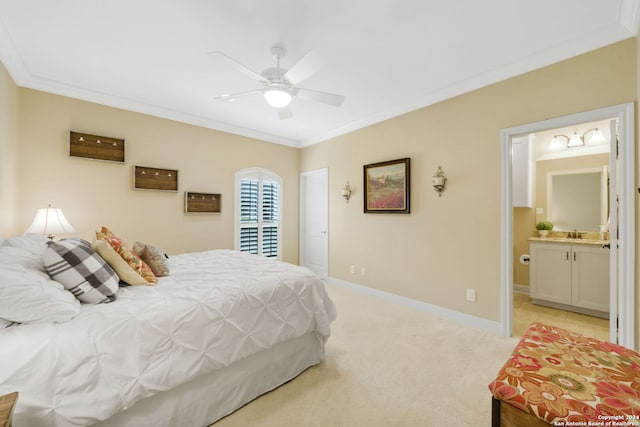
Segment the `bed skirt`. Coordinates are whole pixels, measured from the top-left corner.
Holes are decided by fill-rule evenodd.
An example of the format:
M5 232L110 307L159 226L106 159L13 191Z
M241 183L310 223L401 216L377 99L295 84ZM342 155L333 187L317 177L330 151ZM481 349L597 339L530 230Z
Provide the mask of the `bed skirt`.
M297 376L309 367L320 363L324 356L324 338L315 332L284 342L234 363L226 368L212 372L173 389L159 393L138 402L131 407L96 425L102 427L137 427L143 425L151 425L155 427L192 426L196 427L209 425L231 413L257 397L281 385Z

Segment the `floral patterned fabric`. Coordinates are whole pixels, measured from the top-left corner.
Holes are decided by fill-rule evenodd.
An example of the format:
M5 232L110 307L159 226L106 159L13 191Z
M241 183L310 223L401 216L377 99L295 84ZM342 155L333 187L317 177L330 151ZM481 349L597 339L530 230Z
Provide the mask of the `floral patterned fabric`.
M615 344L588 337L559 328L541 323L533 323L517 345L512 354L489 387L495 397L550 424L558 426L579 425L603 425L640 426L640 353Z
M100 232L96 232L96 238L99 240L106 240L120 256L126 262L151 285L156 284L158 280L149 266L139 257L132 252L121 239L106 227L103 226Z

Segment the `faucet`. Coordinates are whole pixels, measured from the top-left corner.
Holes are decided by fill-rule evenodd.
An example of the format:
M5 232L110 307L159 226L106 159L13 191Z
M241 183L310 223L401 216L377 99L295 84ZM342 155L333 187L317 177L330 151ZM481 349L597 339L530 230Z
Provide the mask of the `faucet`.
M581 233L578 233L576 229L572 230L574 231L568 233L568 238L582 239L581 238Z

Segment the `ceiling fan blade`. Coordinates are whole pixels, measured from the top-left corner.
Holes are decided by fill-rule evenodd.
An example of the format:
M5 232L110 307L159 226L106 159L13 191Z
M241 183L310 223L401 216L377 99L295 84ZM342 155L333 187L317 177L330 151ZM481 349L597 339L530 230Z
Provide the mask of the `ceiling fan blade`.
M311 100L319 102L337 107L341 106L345 99L345 96L326 92L312 90L300 88L296 89L296 95L298 98Z
M277 109L279 118L281 120L287 119L292 117L293 115L290 106L285 106L287 107L279 108Z
M233 63L234 67L239 71L251 78L260 81L266 81L265 77L261 74L247 67L228 55L220 51L212 51L208 53L221 55Z
M246 95L258 92L262 92L262 89L253 89L247 91L231 94L224 94L214 97L215 101L216 100L227 102L232 102L236 101L239 97L242 97Z
M287 71L284 76L290 83L295 84L304 80L309 77L321 68L324 62L323 58L318 54L313 51L310 51Z

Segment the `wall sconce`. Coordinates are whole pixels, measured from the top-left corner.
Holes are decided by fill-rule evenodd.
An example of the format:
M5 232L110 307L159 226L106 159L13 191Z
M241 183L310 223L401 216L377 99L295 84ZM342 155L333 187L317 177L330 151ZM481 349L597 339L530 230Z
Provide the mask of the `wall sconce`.
M585 136L590 132L594 132L589 141L592 145L593 144L603 143L607 141L601 131L597 128L593 128L586 131L580 136L575 132L570 136L559 134L561 135L554 135L551 141L549 148L550 150L555 151L559 150L563 148L563 144L559 138L565 138L567 141L567 148L573 148L580 147L585 145Z
M447 178L444 175L444 173L441 167L442 166L438 166L438 169L436 173L433 177L432 183L433 183L434 190L438 193L439 197L441 197L443 191L445 190Z
M348 180L345 186L342 190L342 194L341 192L342 198L343 196L348 204L352 193L352 191Z

